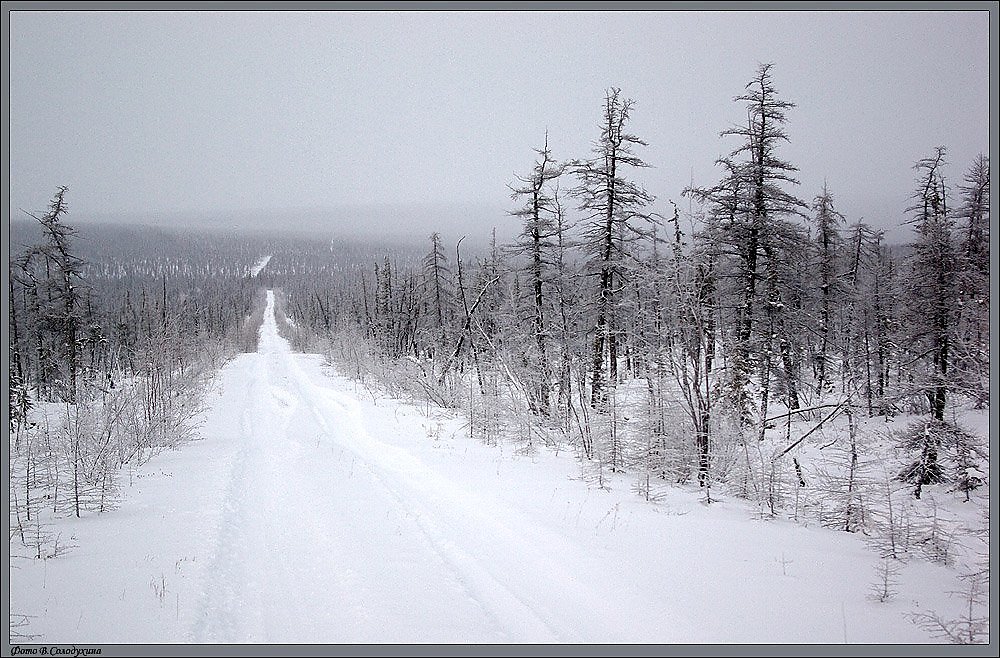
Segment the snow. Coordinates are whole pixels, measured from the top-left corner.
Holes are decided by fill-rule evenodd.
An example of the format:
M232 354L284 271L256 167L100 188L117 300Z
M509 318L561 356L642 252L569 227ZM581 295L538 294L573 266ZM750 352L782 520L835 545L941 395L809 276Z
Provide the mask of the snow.
M45 560L11 557L11 611L30 617L24 632L49 643L219 642L535 642L752 643L929 642L931 636L908 620L908 612L930 609L951 613L962 604L946 595L956 582L953 570L918 560L901 565L899 596L883 604L868 598L878 558L858 536L779 520L755 521L749 508L732 499L705 506L696 488L670 487L658 503L647 502L630 491L635 476L613 476L609 491L587 485L573 456L545 451L523 454L469 440L460 417L357 391L354 382L328 371L319 355L293 353L277 331L273 293L269 291L257 352L236 357L220 372L202 419L201 440L154 458L136 473L117 511L53 521L53 529L77 546L63 557Z
M251 278L257 276L265 269L272 257L273 256L269 254L264 256L259 259L255 265L251 268L250 273Z

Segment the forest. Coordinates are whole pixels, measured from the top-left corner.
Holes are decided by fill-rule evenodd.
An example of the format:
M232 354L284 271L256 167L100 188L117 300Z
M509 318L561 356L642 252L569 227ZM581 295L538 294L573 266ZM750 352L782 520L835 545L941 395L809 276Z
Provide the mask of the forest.
M40 558L56 556L69 548L44 522L51 515L85 516L111 509L131 472L159 451L179 447L196 433L196 418L211 378L230 357L255 350L267 288L277 293L279 329L298 351L320 354L365 390L462 413L471 439L524 451L571 450L588 484L601 489L620 473L630 477L636 495L655 502L663 487L689 487L709 506L720 498L744 499L760 518L784 518L865 536L883 559L880 597L892 597L894 562L912 557L965 566L969 615L956 621L929 614L916 620L949 642L982 642L990 624L981 607L988 594L988 502L962 544L925 500L928 489L961 503L986 490L989 439L963 421L967 412L988 409L990 401L990 168L986 154L969 163L950 163L945 146L932 148L913 164L913 189L892 222L909 226L910 241L893 244L878 227L838 213L834 187L802 191L781 147L794 138L794 103L780 95L771 65L762 65L733 100L746 123L721 130L716 183L656 196L637 181L646 142L629 127L638 103L612 87L595 106L592 152L565 159L549 149L548 134L526 147L524 172L511 181L509 215L496 221L518 225L517 239L474 249L432 233L424 244L381 245L327 236L271 231L193 231L73 222L71 190L59 187L45 210L12 220L9 277L9 373L11 538ZM469 241L489 235L490 226L469 226Z

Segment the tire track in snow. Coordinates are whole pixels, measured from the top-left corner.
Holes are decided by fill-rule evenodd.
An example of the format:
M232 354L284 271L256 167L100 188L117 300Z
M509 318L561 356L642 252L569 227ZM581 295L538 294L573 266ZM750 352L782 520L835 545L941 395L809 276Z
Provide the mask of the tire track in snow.
M419 529L426 544L453 573L471 598L481 606L511 640L530 638L534 642L560 642L566 640L552 625L466 551L450 540L426 505L415 503L413 498L391 484L386 471L364 451L335 438L343 432L334 430L310 389L314 387L299 370L295 378L302 397L310 402L309 410L328 437L363 461L370 479L392 503L404 509ZM358 437L359 427L353 420L350 424L352 437ZM340 412L337 417L350 416L347 407L338 405Z
M446 551L435 541L435 533L428 532L427 523L403 498L376 470L373 464L355 451L348 449L353 455L351 473L364 469L377 491L390 506L404 511L396 517L411 520L420 532L425 548L430 549L441 565L451 572L455 585L460 587L490 621L496 632L506 635L508 639L531 637L554 642L557 635L511 594L504 600L487 604L488 593L493 590L507 591L495 581L485 586L470 586L470 579L482 582L492 577L479 575L470 577L470 566L463 569L456 564L456 550ZM338 432L338 425L342 424L342 413L331 418L319 408L310 383L295 361L295 357L282 339L268 327L262 330L262 343L269 352L281 358L273 362L280 371L280 379L295 389L291 392L282 389L279 397L291 399L304 403L310 415L321 431L321 436L331 438ZM515 622L508 615L498 611L524 608L523 619ZM265 323L273 326L272 294L269 290ZM461 560L471 565L472 560L463 554ZM356 465L360 456L362 465ZM511 635L511 626L517 628ZM304 449L311 447L303 444Z
M405 450L371 438L365 429L358 403L349 396L330 388L313 383L297 362L295 354L289 354L285 365L299 397L328 438L367 464L370 477L397 505L408 511L430 547L457 576L472 596L484 606L512 638L518 641L559 642L578 641L582 638L568 636L545 601L503 583L504 573L498 573L452 538L463 539L462 529L449 535L446 528L453 519L435 503L447 502L447 510L458 513L460 524L506 546L530 566L539 579L560 583L559 600L573 599L581 609L595 612L594 624L603 625L597 613L606 609L608 603L578 581L579 577L566 568L566 558L574 554L575 546L514 510L504 510L505 520L501 520L485 501L468 489L459 489L435 474L417 458ZM558 546L559 560L533 554L528 538L544 536L545 544ZM607 623L600 636L605 638L620 635L620 625Z
M267 314L260 330L258 352L253 358L240 423L240 443L232 458L213 555L205 574L197 619L188 635L201 642L374 641L401 640L462 641L471 635L491 642L504 639L503 628L482 603L462 593L464 603L450 599L463 591L460 579L425 545L406 518L408 513L373 480L338 481L337 477L365 471L365 464L349 464L351 473L333 455L327 442L309 442L310 435L329 436L338 421L312 413L310 399L303 396L287 343L276 334L272 297L269 293ZM381 518L398 518L399 533L383 525L370 525ZM438 617L453 616L428 627L428 608ZM388 558L373 562L369 556L381 554ZM424 600L434 590L435 601Z
M207 583L203 592L198 620L191 634L196 642L242 641L247 642L264 641L270 619L265 610L267 584L259 580L267 574L255 573L253 566L265 552L269 534L266 529L266 510L257 505L250 486L266 475L267 463L261 457L261 441L260 430L262 418L271 415L262 390L266 378L262 360L256 359L254 365L254 376L250 379L240 420L240 446L231 468Z
M518 511L504 508L433 470L406 449L379 441L367 432L360 402L335 389L323 372L306 372L305 365L316 365L314 355L295 355L277 332L273 295L270 291L259 338L241 419L241 445L233 461L211 569L206 578L199 619L191 633L197 641L386 641L387 623L401 625L396 634L405 641L430 635L448 642L478 637L500 641L567 642L622 637L621 626L603 598L580 578L593 563L569 540ZM443 606L456 619L430 621L427 605ZM367 555L379 555L386 564L372 563ZM424 599L427 589L434 590L434 601Z

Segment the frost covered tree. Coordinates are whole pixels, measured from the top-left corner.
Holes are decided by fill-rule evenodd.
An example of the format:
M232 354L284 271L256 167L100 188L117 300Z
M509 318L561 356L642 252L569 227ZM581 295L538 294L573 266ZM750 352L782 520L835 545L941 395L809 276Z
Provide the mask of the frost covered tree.
M949 383L949 371L958 304L957 293L957 279L959 263L953 235L953 221L948 211L948 197L942 171L945 161L945 147L938 147L933 156L920 160L915 167L919 171L918 186L914 195L915 203L907 211L913 213L916 235L910 267L910 275L907 298L912 320L909 324L910 336L918 359L925 364L925 370L918 383L920 390L928 399L931 417L939 421L944 421Z
M48 342L51 347L48 351L55 359L57 381L45 382L55 385L62 399L73 404L77 398L77 382L80 365L79 354L83 313L81 306L82 276L83 260L77 256L73 243L74 229L63 221L69 210L65 198L67 187L59 187L51 202L47 212L40 216L29 213L41 226L44 243L29 248L19 264L23 280L30 281L31 293L35 303L36 319L35 329L39 343ZM43 366L39 376L46 380L48 374ZM40 358L45 351L39 348Z
M956 368L963 387L976 401L977 406L981 407L988 401L989 353L990 263L990 159L981 153L973 163L959 186L961 203L956 213L961 269L959 276L959 327L956 333Z
M956 215L965 223L961 228L962 238L962 251L969 267L988 277L989 269L990 205L990 161L988 156L980 154L970 167L964 178L964 182L958 186L962 196L962 203Z
M746 86L746 93L736 97L736 102L746 102L748 119L746 125L722 131L722 136L736 136L743 142L729 155L729 159L740 158L742 163L729 171L744 178L742 189L747 196L745 213L739 228L745 239L743 258L745 262L745 280L739 326L739 339L744 342L750 339L762 272L759 262L762 256L773 259L777 256L777 242L787 233L798 233L784 221L789 216L800 215L805 203L783 189L783 185L797 185L798 181L792 175L798 168L779 157L777 151L780 143L790 141L784 127L787 122L786 111L796 104L779 98L771 76L772 64L762 64L754 77ZM765 271L769 277L771 272L765 268L775 263L764 262Z
M17 319L18 311L15 303L14 270L12 265L9 277L9 416L11 426L19 437L18 430L26 422L28 413L32 406L25 375L24 360L20 354L23 347L23 339L20 333Z
M553 192L552 198L554 210L551 241L552 275L551 314L554 319L554 334L558 352L557 396L556 407L562 418L564 431L569 434L575 407L573 398L574 384L574 372L582 372L584 368L580 367L579 358L586 353L586 337L582 328L585 324L579 301L583 294L579 287L578 265L571 256L576 243L572 233L574 227L567 215L558 186ZM575 389L581 392L586 388L586 376L582 374Z
M628 177L628 170L648 166L635 152L636 146L645 146L646 142L627 131L634 101L622 97L620 88L611 88L606 92L599 138L594 142L591 159L574 162L571 170L580 179L574 193L580 201L579 209L585 213L583 230L590 271L597 281L591 376L591 406L601 409L608 401L607 387L617 382L620 332L620 292L624 285L627 255L633 242L648 233L639 224L651 218L646 208L654 199L640 184Z
M717 304L716 256L708 244L704 233L696 233L694 246L686 256L679 250L679 230L674 255L676 273L674 279L677 312L675 329L676 349L671 350L671 365L694 431L698 483L702 487L708 487L711 455L710 445L713 422L713 407L718 396L714 374L717 344L716 308Z
M724 167L724 177L715 187L692 189L687 191L715 207L707 229L715 247L728 264L728 277L737 282L732 306L737 310L731 324L736 328L729 332L729 395L743 427L751 426L753 415L749 390L755 364L760 377L760 413L763 420L769 402L773 355L776 350L781 365L787 405L793 409L799 407L795 358L786 299L793 278L788 266L805 246L804 232L792 219L801 216L805 203L785 190L783 186L799 184L792 174L798 169L778 155L778 147L789 139L784 127L787 122L786 113L794 104L779 97L772 80L770 64L763 64L746 87L746 92L734 100L746 104L747 121L744 125L724 130L720 136L739 138L740 143L729 155L716 163Z
M958 307L957 282L959 263L953 236L953 221L948 210L948 197L942 171L945 161L945 147L938 147L932 156L919 160L915 166L918 173L917 188L913 197L915 202L907 211L912 212L916 235L909 267L909 277L906 295L910 318L907 328L912 356L922 367L914 373L916 391L927 399L931 423L921 426L915 437L921 457L905 473L905 477L916 484L915 496L919 498L922 486L941 481L942 475L938 457L941 436L936 426L944 424L949 389L953 388L950 371Z
M829 384L828 372L830 344L835 322L834 311L842 292L842 287L838 269L843 243L838 227L844 220L844 216L835 210L832 195L824 183L823 191L813 200L814 221L816 230L815 245L815 268L818 273L819 305L818 349L815 355L816 381L816 392L821 393Z
M435 232L430 235L431 249L422 260L424 281L424 306L427 310L423 315L428 318L431 325L428 329L425 348L432 354L437 352L436 346L443 347L446 343L452 314L453 288L451 279L452 275L439 233Z
M530 282L531 306L530 318L532 341L536 351L537 369L529 385L529 404L533 412L547 416L549 412L549 401L552 376L548 342L549 329L546 322L547 290L552 274L552 241L556 233L554 199L550 184L562 174L564 168L553 160L548 144L548 136L546 132L544 147L535 150L537 157L532 171L528 176L518 177L518 186L511 186L511 198L515 200L524 199L524 205L510 214L522 220L523 227L514 249L515 254L527 257Z

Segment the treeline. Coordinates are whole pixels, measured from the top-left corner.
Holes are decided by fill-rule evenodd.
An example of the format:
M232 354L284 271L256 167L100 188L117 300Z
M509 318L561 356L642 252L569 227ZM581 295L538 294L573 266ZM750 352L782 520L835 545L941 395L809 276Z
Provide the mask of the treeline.
M597 486L610 486L609 473L629 473L635 492L652 500L667 483L696 483L707 503L729 494L746 498L762 517L782 517L864 535L881 558L871 597L881 603L895 596L899 561L915 557L961 568L963 613L957 620L929 612L912 616L915 622L950 642L979 643L988 638L988 513L975 528L947 518L938 507L940 495L966 501L985 481L989 457L984 438L960 426L961 411L989 404L989 159L981 154L952 184L943 146L916 162L912 196L901 200L899 221L913 228L909 245L891 245L877 228L838 213L834 191L825 186L806 199L798 197L795 165L781 156L793 104L777 94L770 66L764 65L735 100L746 113L746 124L720 133L728 156L719 159L716 184L680 190L680 203L660 204L636 179L645 142L629 130L634 103L614 87L606 92L590 157L558 160L544 140L530 169L511 185L512 219L522 225L517 239L473 255L433 234L419 263L388 256L328 278L311 277L284 288L281 302L293 323L283 328L301 349L324 349L333 363L368 389L464 411L471 436L491 444L509 440L525 450L542 443L576 450L584 477ZM930 485L938 496L923 496Z
M264 244L241 236L217 234L182 234L150 228L106 225L76 230L68 221L67 189L59 188L46 211L13 223L9 276L10 485L13 531L41 557L58 546L47 534L42 518L49 514L75 514L106 509L114 501L117 475L123 467L136 467L161 448L177 445L189 437L207 377L234 353L256 349L256 326L251 317L254 304L260 305L261 286L248 275Z
M531 168L511 186L512 216L523 226L518 239L472 258L434 234L419 264L388 257L328 279L300 280L284 289L286 308L302 333L323 336L332 355L358 377L378 382L390 390L469 411L471 432L491 442L505 435L524 442L569 440L599 472L635 469L671 480L728 481L743 495L766 498L774 508L774 478L799 441L762 455L760 445L779 418L825 422L847 418L853 443L859 418L915 414L927 419L912 429L912 465L899 475L918 497L927 484L948 481L974 487L967 474L976 454L947 411L966 401L978 407L988 404L989 270L989 159L980 155L956 186L947 182L944 147L916 163L914 192L900 217L913 228L913 244L893 248L876 228L838 213L833 191L825 187L806 200L797 196L796 167L781 157L781 146L790 140L787 113L795 106L777 93L770 65L763 65L736 100L746 112L746 124L720 133L729 155L718 160L718 183L680 191L690 212L670 200L665 211L635 178L646 142L629 130L634 103L615 88L607 91L590 157L559 161L544 141Z

